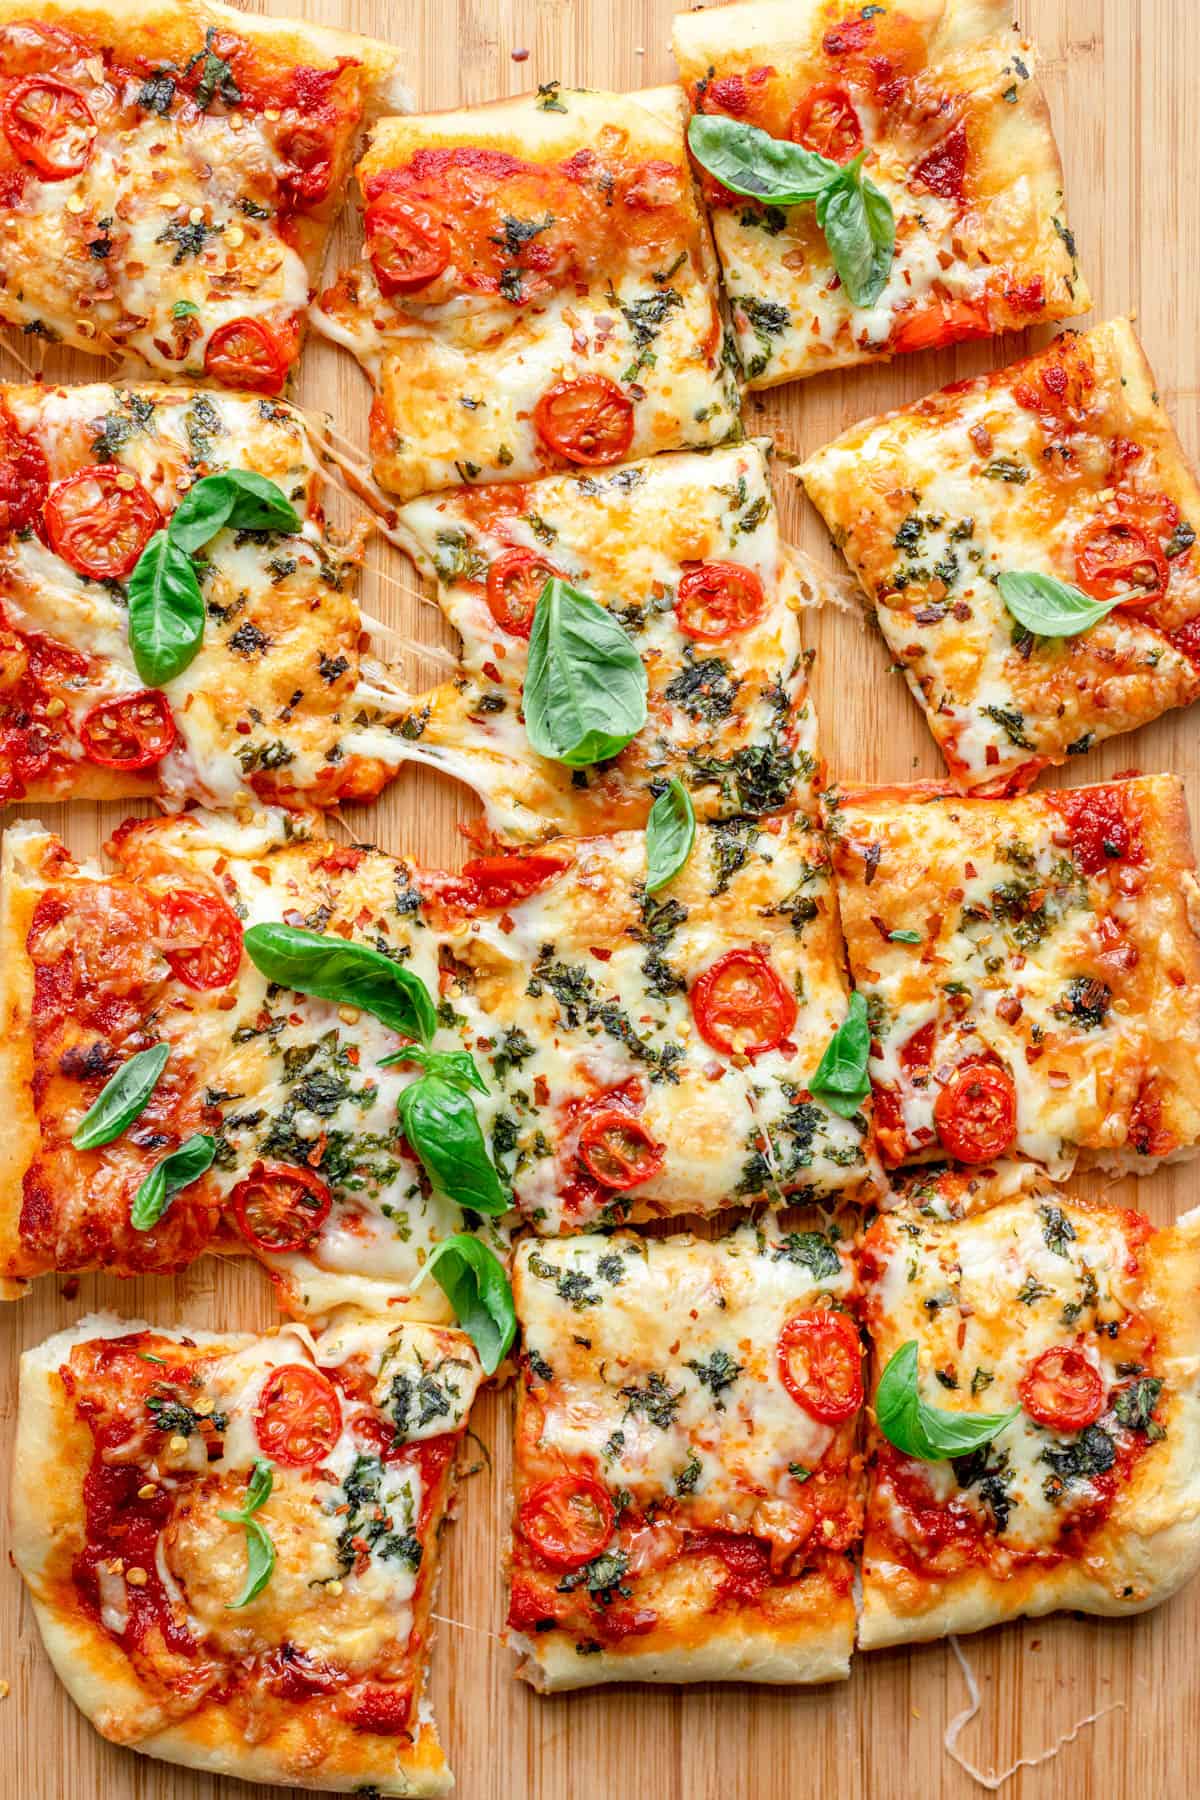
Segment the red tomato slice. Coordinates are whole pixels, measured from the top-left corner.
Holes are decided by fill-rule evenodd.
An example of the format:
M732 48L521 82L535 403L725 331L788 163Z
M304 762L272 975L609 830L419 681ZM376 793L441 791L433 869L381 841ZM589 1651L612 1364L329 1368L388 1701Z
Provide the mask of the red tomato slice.
M240 1231L253 1247L263 1252L286 1252L304 1249L317 1234L331 1210L332 1198L330 1189L311 1169L284 1163L258 1161L248 1175L236 1185L229 1196Z
M714 642L748 628L760 619L766 607L766 598L761 580L754 570L735 563L710 561L687 570L679 581L675 605L677 624L685 635L696 640Z
M614 1509L608 1493L599 1482L587 1476L566 1474L541 1483L522 1498L518 1513L519 1530L543 1560L562 1570L577 1570L604 1550L614 1528Z
M467 884L472 904L490 909L504 909L527 898L562 873L567 864L562 858L544 854L532 853L471 859L464 867L460 879Z
M164 939L163 953L175 976L193 989L207 990L226 986L236 977L242 954L242 928L237 918L218 896L194 890L180 889L165 895L160 902L160 921Z
M797 1018L797 1004L764 954L756 948L730 950L721 956L694 982L689 1000L699 1033L711 1047L725 1054L737 1050L751 1055L772 1049L788 1036Z
M298 1468L320 1464L332 1451L341 1433L341 1409L336 1391L326 1376L306 1364L285 1364L274 1369L263 1385L254 1417L256 1437L266 1457Z
M633 403L607 376L590 375L556 384L540 397L533 411L534 426L540 438L553 452L576 464L588 466L606 465L620 460L628 449L633 436L634 412Z
M0 536L23 529L31 523L42 509L49 487L49 471L43 451L37 441L20 430L8 409L0 403Z
M501 554L489 567L486 588L487 604L496 623L509 634L527 640L530 636L535 609L546 582L561 575L561 571L539 553L521 548L514 548Z
M287 360L280 343L267 325L252 317L240 317L227 322L212 333L205 351L205 372L211 379L229 387L270 394L276 394L282 386L287 372Z
M397 1736L407 1731L412 1707L412 1689L409 1683L384 1685L372 1683L366 1685L358 1696L350 1703L348 1717L353 1729L359 1732L392 1737Z
M1160 598L1167 588L1169 572L1166 556L1150 532L1126 516L1111 515L1094 518L1077 537L1075 547L1075 568L1078 585L1099 602L1116 600L1119 606L1142 607Z
M385 193L370 203L365 213L364 224L367 250L381 294L413 293L434 281L448 266L451 256L451 242L445 227L421 208L392 193Z
M914 353L922 350L947 346L977 336L988 335L991 329L986 303L954 300L917 306L899 315L891 334L890 347L899 353Z
M157 690L143 691L104 701L90 709L81 722L80 736L87 758L99 766L130 772L149 767L162 760L175 744L177 735L175 722L166 696Z
M581 1160L597 1182L610 1189L621 1191L637 1186L661 1172L664 1161L664 1147L655 1141L640 1121L621 1108L608 1108L589 1117L581 1129L578 1148Z
M96 132L96 121L83 95L62 81L50 76L32 75L16 83L4 98L1 116L5 135L19 160L32 166L44 181L58 181L80 173L91 158Z
M44 509L45 522L52 549L80 573L95 579L121 579L132 571L151 536L161 525L161 515L152 497L134 476L109 464L86 467L52 487Z
M1095 1421L1103 1409L1104 1389L1101 1375L1080 1349L1070 1346L1058 1346L1043 1352L1032 1364L1019 1384L1019 1398L1024 1410L1039 1424L1057 1431L1078 1431Z
M912 172L912 177L929 191L941 197L959 201L963 200L965 175L968 158L968 146L965 128L960 120L916 165Z
M830 1310L809 1309L792 1315L783 1326L778 1342L778 1366L781 1379L791 1398L814 1418L824 1423L838 1423L851 1417L863 1404L862 1347L858 1330L848 1315Z
M787 130L788 137L806 148L840 164L848 163L862 150L864 141L861 123L850 96L844 87L835 83L822 83L811 88L792 115Z
M970 1061L960 1066L938 1094L934 1104L934 1120L943 1146L952 1159L966 1163L982 1163L1002 1155L1011 1145L1016 1133L1016 1094L1012 1079L1006 1070L990 1062Z

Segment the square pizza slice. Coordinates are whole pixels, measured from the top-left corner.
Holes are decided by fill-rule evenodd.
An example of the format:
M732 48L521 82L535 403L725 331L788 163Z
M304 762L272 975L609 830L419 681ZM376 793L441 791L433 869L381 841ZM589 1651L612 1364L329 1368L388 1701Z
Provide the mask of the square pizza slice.
M1010 799L959 798L934 785L844 790L831 809L832 849L851 972L869 1012L875 1125L884 1159L892 1165L943 1158L983 1166L1009 1153L1033 1159L1061 1178L1076 1164L1143 1173L1193 1152L1200 1137L1200 902L1182 784L1165 775Z
M355 353L376 386L370 433L376 478L402 499L459 482L521 481L564 466L599 467L685 445L716 444L738 430L738 395L725 358L713 251L687 160L682 97L676 87L622 95L568 90L553 82L535 94L469 110L380 121L357 173L365 204L363 256L321 300L326 330Z
M655 797L673 777L683 782L700 817L763 814L794 806L814 812L819 766L799 614L813 596L782 542L766 458L759 444L745 443L704 453L682 452L594 474L564 474L533 483L456 490L410 502L399 514L399 525L423 573L436 579L440 606L462 639L462 675L416 700L398 721L404 753L467 781L482 796L491 832L510 840L601 832L644 824ZM604 608L622 629L641 658L647 682L646 723L620 752L583 768L539 754L531 745L522 706L534 610L547 581L556 575ZM580 681L596 685L602 671L581 664Z
M746 1226L714 1243L683 1236L650 1241L625 1233L521 1245L513 1281L523 1338L516 1423L509 1643L522 1654L521 1674L543 1691L625 1680L815 1682L847 1677L855 1622L850 1551L862 1532L861 1460L855 1449L864 1386L852 1250L834 1231L771 1232Z
M984 1175L967 1211L955 1175L917 1181L899 1210L880 1215L866 1232L858 1260L873 1369L860 1645L867 1649L965 1631L1063 1608L1110 1615L1139 1612L1168 1598L1200 1565L1200 1342L1195 1297L1200 1276L1200 1212L1159 1231L1135 1210L1072 1198L1027 1169L1023 1193Z
M150 0L3 0L0 11L0 211L6 236L0 317L42 337L100 355L134 358L156 370L266 394L278 394L298 353L330 226L366 112L403 102L394 80L395 48L307 22L258 18L212 0Z
M739 156L746 192L730 191L710 172L703 177L742 364L752 389L824 370L1081 314L1090 304L1064 210L1062 170L1031 47L1013 28L1008 0L907 0L863 7L836 0L751 0L746 3L679 14L674 23L674 49L694 113L722 117L823 158L827 180L852 161L875 190L873 224L890 213L895 242L870 285L851 299L818 221L823 206L812 201L782 205L747 197L750 185L770 196L778 153L757 173L752 150ZM886 235L880 232L870 261L880 257Z
M1200 695L1200 557L1193 547L1200 524L1200 489L1158 396L1151 370L1127 320L1116 319L1080 335L1065 333L1040 355L856 425L797 471L855 573L946 761L956 787L1001 793L1027 786L1042 768L1062 762Z
M432 1326L351 1320L316 1339L288 1328L267 1337L169 1330L94 1314L22 1356L13 1487L14 1551L51 1661L75 1703L106 1738L149 1755L221 1775L328 1791L422 1796L444 1793L452 1784L425 1693L440 1538L453 1485L455 1456L482 1373L468 1337Z

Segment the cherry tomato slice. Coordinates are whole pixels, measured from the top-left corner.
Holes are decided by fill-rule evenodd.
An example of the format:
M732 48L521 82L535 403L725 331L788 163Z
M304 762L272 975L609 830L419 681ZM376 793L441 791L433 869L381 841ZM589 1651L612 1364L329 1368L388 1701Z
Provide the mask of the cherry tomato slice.
M319 1371L305 1364L286 1364L275 1368L263 1384L254 1416L255 1432L262 1451L272 1460L296 1467L310 1467L321 1463L334 1448L340 1435L342 1420L338 1396L331 1382Z
M121 579L132 571L151 536L161 525L160 511L149 493L130 473L110 465L94 465L81 470L52 487L44 509L45 522L52 549L80 573L95 579Z
M285 1163L258 1161L232 1191L230 1199L239 1229L252 1247L265 1252L288 1252L304 1249L317 1234L331 1210L332 1196L329 1187L310 1169Z
M1075 541L1075 568L1078 585L1095 600L1116 601L1120 606L1139 607L1152 603L1165 592L1169 575L1167 560L1157 541L1141 526L1119 515L1094 518Z
M486 588L487 605L496 623L509 634L527 640L530 636L535 609L546 582L561 575L561 571L537 552L515 547L501 554L489 567Z
M287 372L287 359L276 337L267 325L255 318L241 317L227 322L212 333L205 351L205 372L211 379L229 387L270 394L276 394L282 386Z
M471 859L465 866L459 879L466 884L472 904L490 909L504 909L527 898L561 874L567 864L561 857L535 853Z
M848 1315L836 1311L811 1309L792 1314L779 1335L777 1354L780 1378L792 1399L814 1418L823 1423L837 1424L851 1417L863 1404L862 1347L858 1330Z
M104 701L90 709L81 722L80 736L87 758L99 766L130 772L149 767L163 759L175 744L177 736L176 725L166 696L157 690L143 691Z
M610 1189L621 1191L636 1187L661 1172L664 1160L664 1147L655 1141L640 1121L621 1108L609 1108L588 1117L580 1132L578 1149L581 1160L597 1182Z
M1013 1081L1007 1071L990 1062L973 1061L962 1064L938 1094L934 1104L934 1119L943 1147L952 1159L966 1163L982 1163L1000 1156L1010 1147L1016 1133L1016 1095Z
M633 403L607 376L590 375L556 384L539 398L533 412L534 427L545 445L555 453L576 464L587 466L606 465L620 460L628 449L633 436L634 412Z
M813 87L795 110L788 125L787 134L791 140L839 164L850 162L864 148L862 126L849 94L844 87L835 83L822 83Z
M1083 1352L1073 1346L1055 1346L1038 1356L1020 1382L1018 1392L1023 1409L1040 1425L1059 1431L1078 1431L1095 1421L1103 1409L1104 1389L1100 1374Z
M31 523L42 509L49 487L49 471L43 451L37 441L21 431L8 409L0 403L0 536L23 529Z
M163 953L175 976L194 990L207 990L227 986L237 974L242 954L242 928L237 918L218 896L194 890L181 889L168 894L162 899L160 915L164 938Z
M97 125L84 96L65 83L50 76L32 75L16 83L5 97L0 115L8 142L19 160L32 166L44 181L58 181L80 173L91 158Z
M711 560L688 570L680 578L675 605L676 618L680 629L686 636L700 641L715 642L748 628L760 619L766 607L766 598L761 580L755 571L740 564Z
M772 1049L788 1036L797 1018L796 998L788 992L766 956L756 948L730 950L720 957L694 982L689 999L697 1027L705 1042L719 1052L755 1054Z
M916 306L898 316L891 335L890 348L899 353L914 353L927 349L943 347L977 336L988 335L991 330L986 303L981 301L951 300Z
M608 1493L598 1481L582 1475L564 1474L540 1484L524 1496L518 1510L519 1530L544 1561L561 1570L576 1570L597 1556L609 1541L614 1525L614 1509Z
M380 291L386 296L414 292L430 284L447 268L451 257L451 242L445 227L422 209L394 194L386 193L370 203L365 213L364 226L367 250Z

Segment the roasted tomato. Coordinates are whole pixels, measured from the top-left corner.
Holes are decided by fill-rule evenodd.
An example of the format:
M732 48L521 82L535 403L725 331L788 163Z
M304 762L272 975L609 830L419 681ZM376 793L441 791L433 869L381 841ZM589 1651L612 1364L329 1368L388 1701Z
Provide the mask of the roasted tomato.
M275 1368L262 1386L254 1416L255 1432L263 1454L275 1461L297 1467L315 1466L325 1460L334 1448L341 1433L341 1410L336 1390L326 1376L306 1364L286 1364Z
M586 1119L580 1132L578 1152L583 1164L598 1183L610 1189L622 1191L638 1186L660 1173L664 1162L664 1146L655 1141L640 1120L625 1110L613 1107L594 1113Z
M763 952L756 947L730 950L718 958L697 980L691 989L690 1002L696 1025L705 1042L721 1053L741 1052L754 1055L777 1047L789 1034L797 1018L797 1005Z
M537 1485L522 1498L518 1511L518 1524L522 1535L544 1561L556 1568L568 1571L580 1568L604 1550L614 1529L614 1509L608 1493L598 1481L583 1475L564 1474Z
M269 394L279 393L287 373L287 358L281 345L269 326L253 317L241 317L229 321L215 330L209 339L204 358L205 373L212 379L228 387Z
M446 890L447 897L461 905L490 910L503 910L526 899L561 874L567 863L561 856L533 852L478 858L468 861L459 876L449 878Z
M84 96L63 81L47 75L31 75L16 83L5 96L0 113L5 134L15 155L46 181L58 181L81 173L91 157L96 133L96 122Z
M1031 1365L1019 1384L1019 1398L1024 1410L1039 1424L1049 1429L1066 1432L1080 1431L1099 1417L1104 1405L1104 1389L1100 1374L1082 1351L1072 1346L1056 1346L1042 1353Z
M559 382L540 397L533 411L534 428L545 446L572 463L588 466L605 465L619 461L629 448L633 436L634 412L633 403L610 378L596 374Z
M175 976L193 989L206 990L227 986L237 975L242 953L242 928L237 918L218 896L197 890L179 889L164 895L160 902L160 919L163 938L163 953Z
M422 208L393 193L384 193L370 203L364 217L366 246L379 289L384 296L412 293L430 284L447 268L451 257L451 242L445 227Z
M332 1201L331 1189L310 1169L286 1163L258 1161L247 1176L235 1185L229 1197L240 1231L254 1248L269 1253L299 1251L312 1242L330 1212Z
M823 83L812 87L793 113L786 132L791 140L839 164L849 163L863 148L864 139L860 120L847 89L836 83Z
M890 348L899 353L914 353L927 349L943 347L977 336L988 335L991 329L986 302L955 299L915 306L898 314L890 338Z
M1103 514L1093 519L1081 532L1075 542L1075 569L1078 585L1097 601L1116 601L1119 606L1139 607L1151 604L1165 593L1170 573L1165 555L1149 529L1124 514Z
M502 553L489 567L486 586L487 605L496 623L510 635L527 640L530 636L537 603L547 581L561 575L561 571L538 552L520 548L514 548Z
M754 570L736 563L710 561L686 570L679 581L675 605L676 619L682 633L695 640L715 642L748 628L761 618L766 608L766 598L761 580Z
M780 1378L792 1399L819 1422L834 1424L850 1418L863 1404L862 1346L857 1327L847 1314L830 1310L810 1309L791 1315L779 1335L777 1356Z
M122 771L134 772L157 764L175 745L177 734L174 719L166 696L156 689L143 691L104 701L91 708L80 723L80 738L88 759L97 765Z
M960 120L912 169L912 178L930 192L947 199L961 201L964 196L964 185L968 156L968 145L965 127Z
M86 467L52 486L44 510L46 530L53 550L80 573L97 580L123 578L131 572L162 519L154 499L133 475L110 464Z
M939 1092L934 1104L934 1119L943 1148L952 1159L969 1164L985 1163L1007 1152L1016 1134L1016 1092L1010 1073L992 1062L970 1061L961 1065Z
M0 404L0 537L19 530L31 524L43 507L49 489L49 471L43 451L35 439L22 432L6 407Z

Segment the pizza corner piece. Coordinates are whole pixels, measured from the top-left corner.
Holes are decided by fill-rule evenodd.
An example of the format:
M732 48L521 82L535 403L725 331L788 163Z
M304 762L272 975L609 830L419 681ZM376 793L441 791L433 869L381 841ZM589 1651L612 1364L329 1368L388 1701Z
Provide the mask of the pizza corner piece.
M870 1018L875 1129L883 1158L891 1166L948 1158L980 1170L1007 1156L1026 1158L1062 1179L1076 1166L1143 1174L1194 1154L1200 1135L1200 898L1182 785L1165 774L1006 799L960 798L939 786L844 789L831 806L832 853L851 973Z
M31 1595L46 1652L74 1702L102 1735L121 1746L218 1775L324 1791L433 1796L452 1787L426 1692L441 1530L453 1489L455 1457L482 1374L470 1341L458 1331L353 1317L317 1338L288 1328L264 1337L167 1330L95 1314L24 1354L21 1363L12 1509L14 1555Z
M1080 334L1066 333L1034 358L946 389L853 427L797 471L877 616L884 639L923 711L957 787L1000 792L1027 786L1041 769L1078 757L1095 744L1191 702L1200 694L1200 562L1194 546L1200 523L1200 488L1158 395L1154 377L1128 320L1117 318Z
M382 106L404 104L394 47L306 22L255 18L212 0L141 4L136 0L4 0L0 12L0 211L6 234L6 278L0 290L0 317L31 334L95 354L135 359L158 373L267 394L280 392L298 354L329 231L363 121Z
M676 16L673 47L693 114L689 137L703 180L746 384L755 389L837 367L1079 315L1091 304L1065 213L1062 169L1031 45L1014 30L1005 0L940 0L848 6L841 0L753 0Z
M552 81L533 94L470 110L381 120L356 171L365 206L363 254L322 297L323 328L355 353L377 388L370 429L377 481L402 499L459 482L523 481L562 467L600 467L686 445L716 444L738 431L738 393L725 356L715 259L687 160L682 99L675 87L623 95L568 89Z
M527 1680L545 1692L615 1681L816 1683L847 1677L855 1626L851 1551L860 1538L863 1498L856 1432L864 1390L852 1241L829 1229L785 1233L745 1226L715 1243L684 1237L648 1241L628 1233L524 1244L518 1251L513 1285L524 1334L517 1407L508 1637Z
M955 1173L915 1177L898 1210L877 1216L858 1254L863 1310L873 1358L860 1647L872 1650L1064 1609L1114 1615L1138 1612L1163 1602L1200 1568L1200 1346L1195 1299L1200 1273L1200 1212L1188 1213L1164 1230L1127 1207L1079 1199L1043 1180L990 1193L987 1174L966 1213Z

